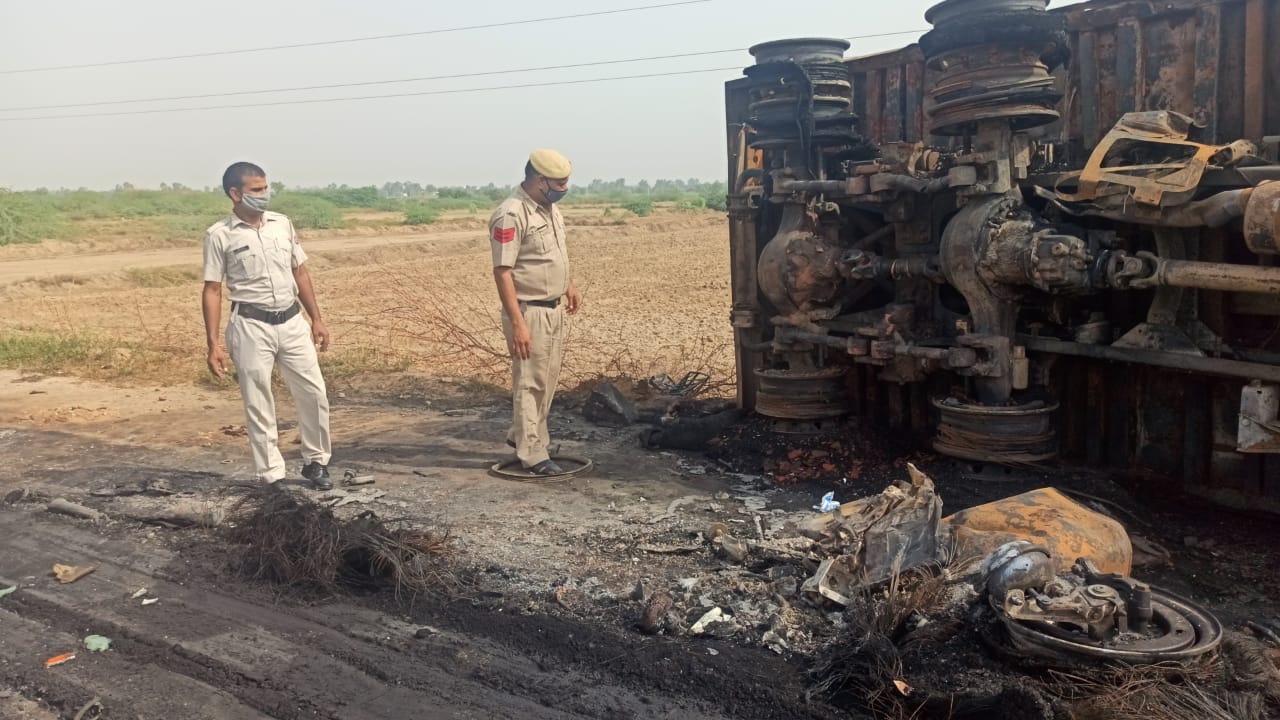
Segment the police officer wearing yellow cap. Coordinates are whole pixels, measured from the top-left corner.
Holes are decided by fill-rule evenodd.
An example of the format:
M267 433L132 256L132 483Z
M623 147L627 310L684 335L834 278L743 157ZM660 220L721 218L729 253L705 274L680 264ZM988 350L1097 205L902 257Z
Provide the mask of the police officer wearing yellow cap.
M562 214L555 204L566 195L572 167L568 159L554 150L540 149L530 153L523 182L493 212L489 224L495 282L502 305L503 326L513 365L513 422L506 442L514 447L523 466L536 474L552 475L564 472L549 456L550 439L546 422L560 373L565 313L572 315L579 311L583 300L571 278Z

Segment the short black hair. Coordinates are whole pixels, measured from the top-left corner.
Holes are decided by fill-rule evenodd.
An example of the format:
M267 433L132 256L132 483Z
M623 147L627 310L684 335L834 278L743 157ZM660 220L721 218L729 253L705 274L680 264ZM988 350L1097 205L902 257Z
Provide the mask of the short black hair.
M531 161L527 161L525 167L525 175L526 179L532 178L540 174L535 170L535 169Z
M225 194L230 197L229 190L233 188L242 189L245 177L266 177L265 171L258 165L244 161L234 163L225 170L222 179L222 184Z

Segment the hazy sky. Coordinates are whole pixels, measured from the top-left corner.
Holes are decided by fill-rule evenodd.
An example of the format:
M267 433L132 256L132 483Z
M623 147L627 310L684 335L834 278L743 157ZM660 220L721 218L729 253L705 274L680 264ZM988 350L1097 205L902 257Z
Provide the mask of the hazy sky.
M529 148L557 147L575 162L575 181L599 178L721 178L724 165L723 82L740 76L740 70L574 85L316 104L260 106L273 101L484 87L716 68L740 68L752 63L746 50L690 58L386 85L141 104L34 110L12 108L278 88L512 69L738 48L769 40L803 36L838 37L926 29L922 14L935 0L807 0L790 4L767 0L711 0L690 5L544 23L308 48L48 72L2 73L8 70L207 52L484 24L658 4L674 0L565 0L557 3L492 0L480 2L301 0L204 5L169 0L65 1L0 3L0 188L111 187L124 180L145 188L172 181L198 187L216 185L227 163L246 158L264 166L271 178L293 185L372 184L401 179L442 185L518 181ZM225 104L252 105L235 109L66 119L14 120L10 118ZM915 33L853 41L849 55L869 54L915 42Z

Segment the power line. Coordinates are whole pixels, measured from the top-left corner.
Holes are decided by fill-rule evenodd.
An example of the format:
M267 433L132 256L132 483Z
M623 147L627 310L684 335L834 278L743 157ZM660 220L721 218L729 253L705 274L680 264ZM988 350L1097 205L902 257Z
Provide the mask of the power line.
M319 90L381 85L523 73L587 67L719 54L742 51L742 49L709 51L613 60L478 72L332 84L199 94L193 95L146 98L7 108L0 108L0 112L44 110L110 105L129 104L265 94L284 92Z
M358 101L436 95L460 94L513 89L573 85L648 78L676 76L739 70L738 66L730 67L596 78L456 89L449 89L375 95L274 101L268 102L140 110L115 111L111 112L0 118L0 122L124 116L232 109Z
M68 65L0 70L0 75L40 72L47 72L200 58L324 46L449 33L532 24L643 11L704 3L712 0L680 0L675 2L539 18L380 35L230 50L212 51L179 55L129 59Z
M741 52L745 52L748 48L735 48L722 50L703 51L612 60L488 71L394 79L305 86L172 96L46 105L0 108L0 112L8 112L63 109L100 106L243 96L288 92L335 89L452 79L535 72L694 57ZM854 40L920 33L925 31L917 30L891 32L851 36L842 39Z

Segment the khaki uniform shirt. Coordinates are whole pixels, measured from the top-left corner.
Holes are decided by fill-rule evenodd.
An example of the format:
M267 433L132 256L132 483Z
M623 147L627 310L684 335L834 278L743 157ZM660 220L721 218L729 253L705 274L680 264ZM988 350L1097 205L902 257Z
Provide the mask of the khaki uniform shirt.
M557 300L567 293L569 282L570 270L565 239L565 227L561 211L553 204L549 211L543 209L518 185L512 195L497 207L490 218L489 229L494 267L511 267L518 301L542 301Z
M254 228L233 213L208 228L204 242L204 281L221 282L225 276L231 302L254 305L269 310L286 310L297 300L298 291L292 271L307 260L291 221L283 214L265 211L261 228Z

